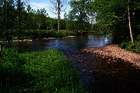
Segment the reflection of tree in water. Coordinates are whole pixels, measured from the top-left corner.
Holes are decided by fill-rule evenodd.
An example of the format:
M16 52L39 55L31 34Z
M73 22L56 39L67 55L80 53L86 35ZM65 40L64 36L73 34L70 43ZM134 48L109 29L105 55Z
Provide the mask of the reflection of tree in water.
M84 35L86 36L72 37L62 39L42 40L33 40L29 42L15 42L15 44L14 44L18 50L27 51L38 51L47 50L48 48L52 48L59 49L65 51L74 52L78 51L82 48L97 47L103 46L107 44L109 42L104 41L107 39L104 37L99 37L99 35L97 39L96 36L90 35Z
M84 35L86 36L81 36L79 41L78 39L77 41L78 45L77 43L78 47L78 48L82 48L86 47L86 43L88 42L88 35Z
M32 51L31 46L32 48L31 43L32 42L14 42L14 46L19 52Z
M87 42L88 42L88 36L78 36L80 37L72 38L68 38L63 41L70 47L68 48L72 48L78 50L85 47Z

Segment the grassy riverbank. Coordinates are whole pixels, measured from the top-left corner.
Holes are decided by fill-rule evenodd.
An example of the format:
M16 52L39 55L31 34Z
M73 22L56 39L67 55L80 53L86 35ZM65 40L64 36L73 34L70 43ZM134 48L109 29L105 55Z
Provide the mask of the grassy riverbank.
M69 62L65 56L64 57L63 53L57 50L50 49L50 50L43 52L38 52L24 53L20 54L15 51L16 50L10 49L5 49L3 53L2 52L3 56L1 57L0 72L1 73L0 80L1 85L0 86L0 92L3 93L85 93L81 86L79 82L79 77L78 72L75 71L71 66Z

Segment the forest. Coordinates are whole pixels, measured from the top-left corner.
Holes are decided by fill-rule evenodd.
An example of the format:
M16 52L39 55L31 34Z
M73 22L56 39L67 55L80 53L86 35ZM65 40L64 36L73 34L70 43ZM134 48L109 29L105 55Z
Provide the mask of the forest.
M134 63L140 63L140 58L140 0L47 0L35 1L48 4L48 5L52 10L48 9L45 7L36 9L30 4L34 1L30 0L0 0L0 74L0 93L104 93L105 90L107 93L139 93L138 88L138 83L140 79L140 70L138 70L134 67L129 64L122 62L129 59ZM108 56L104 57L103 55L108 53L108 51L112 51L107 55L111 55L111 61ZM114 58L115 52L117 56L123 54L120 58ZM108 86L112 87L112 91L110 92ZM50 12L53 12L54 17L51 16ZM65 9L65 6L69 6L68 10ZM135 88L130 85L135 83ZM95 82L92 84L94 80L89 78L94 78ZM136 55L137 59L133 61ZM111 46L110 50L106 49ZM100 53L95 48L99 49ZM99 55L105 59L100 58ZM114 54L113 56L110 54ZM128 58L126 57L128 54Z
M60 19L60 30L73 31L76 33L76 31L92 31L96 33L101 32L99 33L110 34L114 33L113 34L115 39L117 39L117 35L119 36L121 35L123 39L127 39L127 41L130 37L129 36L128 17L128 4L130 9L129 8L131 23L131 28L133 32L132 34L135 35L132 37L137 37L139 34L139 18L138 18L140 14L139 13L140 9L138 0L133 1L129 0L123 0L125 1L117 0L112 0L108 1L100 0L102 1L84 0L80 0L78 1L72 0L69 2L72 10L64 14L64 19ZM2 34L1 39L13 37L24 36L30 36L34 35L30 33L39 33L43 33L44 34L50 31L56 31L57 29L57 17L56 19L49 17L49 15L45 9L45 8L34 10L36 9L32 9L28 0L11 0L7 1L3 0L1 1L0 12L1 21L0 19L1 36ZM119 40L123 40L118 38L117 42L119 42ZM123 37L124 35L129 37ZM7 37L3 37L5 36L5 33ZM76 23L76 28L75 26Z

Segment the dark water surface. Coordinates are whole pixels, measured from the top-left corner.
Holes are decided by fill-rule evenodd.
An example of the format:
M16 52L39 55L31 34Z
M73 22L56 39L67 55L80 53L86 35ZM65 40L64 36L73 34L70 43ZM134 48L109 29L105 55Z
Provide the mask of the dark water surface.
M32 40L32 42L24 42L16 43L16 47L19 51L23 50L21 51L41 51L46 50L50 48L61 49L59 50L68 51L77 51L81 49L82 48L98 47L101 47L106 45L107 44L111 43L111 39L106 37L101 36L87 35L88 36L72 37L68 37L61 39L51 38L53 39L39 40Z

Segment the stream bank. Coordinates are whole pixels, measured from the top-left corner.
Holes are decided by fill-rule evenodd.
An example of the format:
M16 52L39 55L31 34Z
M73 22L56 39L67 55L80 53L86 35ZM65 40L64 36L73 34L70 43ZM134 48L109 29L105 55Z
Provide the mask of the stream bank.
M110 60L109 55L114 54L109 51L106 50L109 49L113 51L113 52L115 51L115 54L120 52L121 54L119 55L122 55L121 49L113 45L114 46L110 45L100 48L96 48L80 49L82 50L78 53L70 53L70 55L68 55L69 58L73 60L73 64L77 69L80 65L80 70L78 70L82 73L81 77L82 81L86 87L86 88L89 92L87 93L139 93L140 75L140 69L136 68L136 66L129 62L124 62L124 59L119 58L116 59L111 57L111 59ZM102 54L106 53L106 56L100 55L98 55L97 51L99 52L100 49L100 54ZM126 51L124 54L125 55L130 55L131 52ZM136 57L128 57L128 59L134 58ZM104 51L104 49L105 47L106 51ZM139 56L136 53L134 56L136 55ZM82 76L84 73L84 79L83 76ZM118 49L118 50L114 50L114 49ZM124 49L123 52L125 51ZM123 56L121 57L123 58Z
M51 48L57 49L63 51L71 61L71 63L75 69L76 69L80 72L81 82L88 92L89 93L139 93L140 75L140 71L133 67L133 66L126 63L123 63L119 61L117 62L110 63L111 61L109 62L97 57L95 53L94 54L95 51L94 49L101 49L105 46L111 43L111 41L109 38L105 37L90 35L86 36L65 38L61 39L40 40L32 40L31 42L27 42L15 43L16 49L17 49L21 52L38 51L45 51ZM89 52L84 51L86 48ZM94 51L91 51L93 48Z

